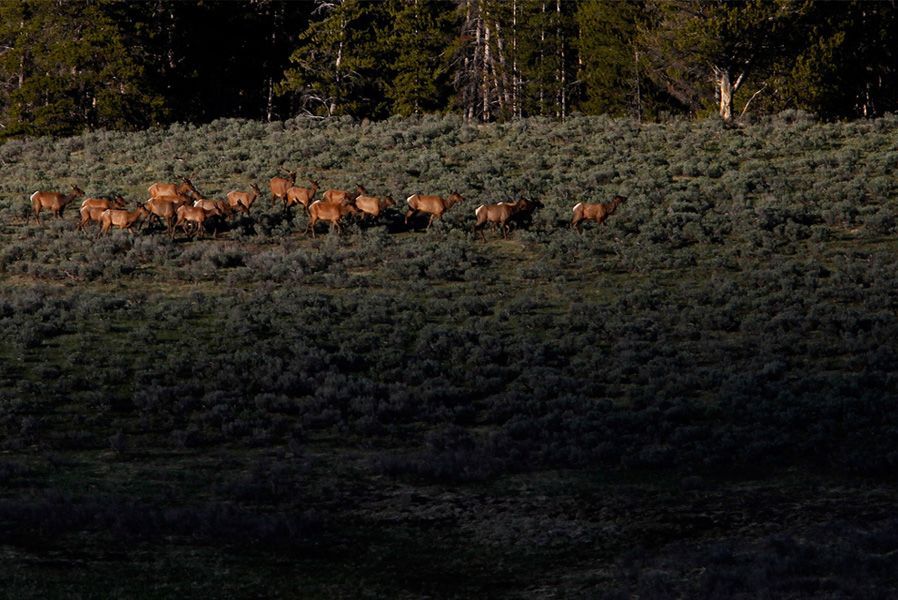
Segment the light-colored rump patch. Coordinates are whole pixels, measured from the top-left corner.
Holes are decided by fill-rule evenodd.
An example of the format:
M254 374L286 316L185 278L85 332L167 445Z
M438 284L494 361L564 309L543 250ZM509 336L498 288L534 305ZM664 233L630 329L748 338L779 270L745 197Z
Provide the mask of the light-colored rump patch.
M481 212L485 209L485 205L479 205L475 211L475 216L478 217L480 216Z
M582 203L577 203L573 208L572 210L575 212L582 206Z
M409 205L411 204L411 200L415 197L417 196L417 194L413 194L413 195L408 197L406 201Z
M30 197L30 200L33 201L34 201L35 197L39 194L39 191L35 191Z

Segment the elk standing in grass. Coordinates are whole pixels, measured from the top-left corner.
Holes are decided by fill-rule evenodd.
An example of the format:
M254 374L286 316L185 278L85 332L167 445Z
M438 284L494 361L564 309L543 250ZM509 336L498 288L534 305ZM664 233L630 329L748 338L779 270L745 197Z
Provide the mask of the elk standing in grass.
M440 196L415 194L409 197L407 201L409 208L405 215L405 223L408 224L409 218L419 213L425 213L430 215L427 226L427 230L435 219L441 217L446 211L454 205L464 200L462 196L456 192L453 192L445 199Z
M296 171L289 172L282 168L287 175L287 178L277 176L270 179L269 186L272 196L272 205L276 204L279 199L284 203L284 210L286 210L286 198L287 190L294 185L296 176Z
M68 194L57 192L36 191L30 196L33 214L38 224L41 224L40 213L43 209L50 211L60 219L66 206L85 193L75 185L72 185L72 192Z
M315 235L315 224L320 220L327 221L331 224L331 228L341 232L340 220L345 216L351 214L355 214L360 211L353 206L319 200L312 203L309 208L309 221L308 228L311 232L314 239Z
M98 237L107 233L112 226L127 230L133 234L132 228L135 223L141 218L149 214L145 206L139 205L135 210L131 211L120 209L106 209L100 216L101 229L98 233Z
M253 204L261 194L260 188L253 182L250 186L252 191L248 192L235 190L228 193L226 197L229 205L232 210L242 212L248 215Z
M524 199L520 199L514 202L500 202L496 204L482 205L478 207L475 211L476 222L474 226L475 232L479 227L482 238L486 240L483 230L483 226L488 223L501 229L504 238L507 239L510 230L509 223L517 216L526 213L532 214L532 212L542 204L537 201L531 201Z
M617 208L622 203L626 200L626 197L615 195L611 201L606 203L578 203L573 208L573 217L571 223L571 227L577 229L580 233L580 223L585 220L592 220L601 225Z
M298 186L293 186L288 189L286 193L286 208L288 209L297 204L301 204L307 212L319 188L319 184L316 180L308 179L312 187L306 188Z

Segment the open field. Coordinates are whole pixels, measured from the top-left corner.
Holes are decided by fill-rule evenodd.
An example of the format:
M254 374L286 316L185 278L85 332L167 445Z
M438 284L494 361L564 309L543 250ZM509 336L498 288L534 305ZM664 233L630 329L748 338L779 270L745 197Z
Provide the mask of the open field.
M865 597L893 597L898 586L896 354L898 295L896 252L898 119L823 125L800 113L788 113L739 129L725 129L716 122L645 124L591 117L471 128L448 116L355 125L351 121L259 123L232 120L132 134L99 132L62 140L41 139L0 145L0 572L8 597L422 597ZM76 183L90 195L119 191L134 204L152 182L187 175L211 198L274 176L282 163L331 187L364 187L400 200L415 192L459 192L466 198L428 231L403 227L396 212L377 225L347 225L343 235L306 236L304 214L286 217L266 199L215 239L167 238L159 229L100 238L75 231L76 209L38 226L28 221L30 192ZM544 201L530 228L484 242L471 232L474 207L523 193ZM615 193L629 198L605 224L577 234L565 226L575 201L607 201Z

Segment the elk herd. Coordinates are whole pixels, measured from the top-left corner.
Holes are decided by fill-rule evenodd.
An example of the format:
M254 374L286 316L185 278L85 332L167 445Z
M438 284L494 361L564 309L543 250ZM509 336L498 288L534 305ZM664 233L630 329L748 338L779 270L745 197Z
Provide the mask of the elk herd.
M133 232L133 226L142 227L145 221L159 223L172 239L179 228L187 235L202 236L210 223L214 223L213 237L220 224L238 215L248 216L254 204L264 193L254 182L248 191L236 190L228 192L223 200L205 198L189 178L183 177L179 183L153 183L148 189L149 199L129 210L123 196L85 198L81 203L78 229L83 230L93 222L99 225L97 236L105 234L113 227ZM272 206L281 205L282 212L289 213L293 207L301 205L308 218L307 231L315 238L317 222L323 221L339 233L342 221L351 215L366 221L375 220L397 204L391 196L373 196L361 185L357 185L355 192L338 189L323 190L317 200L320 184L309 177L309 187L296 185L296 171L270 178L269 185ZM528 226L536 210L544 206L537 200L521 198L514 201L480 205L475 209L473 230L486 240L484 229L488 226L496 229L507 240L512 224ZM407 226L411 219L427 217L427 228L455 205L465 200L459 193L453 192L447 196L415 194L407 198L403 221ZM41 211L48 211L61 218L65 207L85 194L79 187L73 185L70 193L38 191L30 196L33 218L41 225ZM627 199L622 196L615 196L609 203L578 203L572 208L573 215L570 226L579 232L583 221L594 221L600 225Z

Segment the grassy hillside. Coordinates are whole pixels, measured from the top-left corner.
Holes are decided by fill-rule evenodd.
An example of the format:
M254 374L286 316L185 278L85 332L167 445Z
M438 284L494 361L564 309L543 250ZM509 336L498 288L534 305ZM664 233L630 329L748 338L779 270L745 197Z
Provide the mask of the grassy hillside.
M898 272L895 255L898 119L824 125L796 112L727 130L715 122L644 124L591 117L472 128L449 116L371 123L290 121L271 125L233 120L131 134L99 132L62 140L40 139L0 145L0 544L5 558L0 568L10 596L168 597L189 588L194 596L408 597L433 596L731 597L892 596L898 571L896 360ZM363 185L374 194L460 193L467 198L427 231L405 228L397 212L375 225L350 225L342 235L306 236L304 215L285 216L265 199L215 239L168 238L157 229L96 239L75 230L76 210L40 226L28 221L30 192L78 184L90 195L120 191L134 204L152 182L189 175L207 197L269 179L282 164L318 179L324 188ZM524 194L545 203L529 229L483 242L471 233L474 207ZM566 226L573 203L607 200L616 193L629 197L604 227L574 233Z

